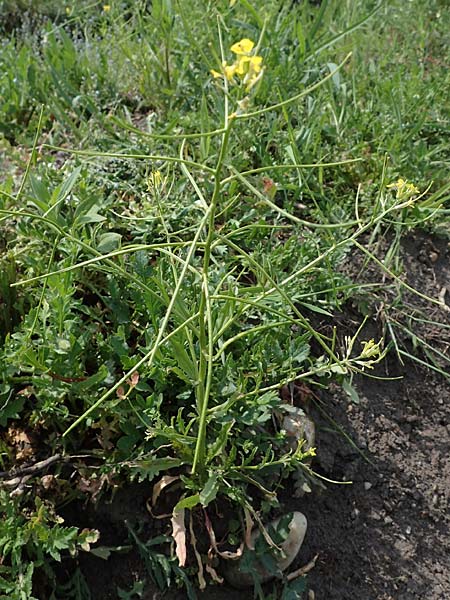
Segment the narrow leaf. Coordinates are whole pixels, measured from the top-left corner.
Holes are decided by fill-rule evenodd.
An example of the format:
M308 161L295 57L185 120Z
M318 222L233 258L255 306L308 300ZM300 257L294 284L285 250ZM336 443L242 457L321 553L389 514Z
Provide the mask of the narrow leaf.
M184 519L185 521L185 510L181 509L176 512L174 511L171 521L172 527L172 536L174 540L175 544L175 550L180 566L183 567L185 565L187 556L186 543L186 529Z

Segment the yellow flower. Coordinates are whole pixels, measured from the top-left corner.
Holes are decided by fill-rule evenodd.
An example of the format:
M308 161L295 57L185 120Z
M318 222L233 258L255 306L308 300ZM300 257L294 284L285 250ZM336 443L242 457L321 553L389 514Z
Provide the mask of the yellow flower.
M249 62L250 61L250 57L246 56L240 56L238 60L236 62L236 74L242 76L246 74L246 66Z
M248 65L248 70L244 80L246 87L246 91L248 91L258 82L261 77L263 73L262 64L262 56L251 56Z
M253 78L261 72L262 68L262 60L263 60L261 56L240 56L236 62L236 74L240 76L246 76L245 82Z
M230 49L234 54L241 55L249 55L252 50L254 46L254 42L247 38L245 38L232 45Z
M105 4L104 6L103 4L103 11L105 12L109 12L111 10L111 6L109 4Z
M258 73L261 71L262 67L261 68L263 58L260 56L256 55L251 57L250 58L250 65L251 69L254 73Z
M147 187L150 192L157 190L162 186L163 182L162 173L158 170L156 170L151 173L147 179Z
M222 64L222 66L223 72L219 72L213 69L210 70L210 72L215 79L220 78L225 76L228 81L232 80L237 71L237 64L230 65L229 66L225 60Z
M399 178L397 182L387 185L387 188L396 190L396 199L403 199L420 193L419 189L415 186L402 178Z
M230 81L231 81L236 73L237 69L237 64L229 65L225 62L224 61L223 67L225 76L229 82Z
M210 72L214 78L224 77L230 82L236 83L235 77L238 76L245 86L246 91L249 91L257 82L261 77L263 73L262 63L264 59L260 56L251 54L255 44L249 39L245 38L231 46L231 50L236 56L234 63L230 64L223 60L221 73L213 69Z
M379 356L381 352L380 347L381 341L376 344L373 338L368 341L362 341L363 348L361 352L360 357L365 359L374 357L375 356Z

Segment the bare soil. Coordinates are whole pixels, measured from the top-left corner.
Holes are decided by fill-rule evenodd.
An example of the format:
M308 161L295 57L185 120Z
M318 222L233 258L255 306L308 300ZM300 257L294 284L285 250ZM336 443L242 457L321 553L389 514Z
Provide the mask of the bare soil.
M298 503L287 502L286 507L300 509L307 514L310 525L309 534L301 551L303 562L307 562L314 554L319 553L319 560L307 579L317 599L418 600L443 600L450 597L450 538L448 506L450 487L450 428L448 399L450 388L448 381L412 364L396 370L390 368L390 375L404 375L400 381L361 380L356 385L362 402L358 405L349 404L339 391L326 398L327 412L364 452L366 460L340 434L329 431L330 423L320 412L314 415L319 428L318 460L322 474L337 480L353 480L353 485L329 486L320 495L310 496Z

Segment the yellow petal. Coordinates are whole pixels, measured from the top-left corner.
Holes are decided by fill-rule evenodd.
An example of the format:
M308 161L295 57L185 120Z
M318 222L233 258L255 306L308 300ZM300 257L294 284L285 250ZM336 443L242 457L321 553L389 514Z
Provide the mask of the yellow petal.
M257 74L261 72L262 66L262 60L263 60L261 56L251 56L249 60L250 66L249 71L253 74Z
M254 46L254 42L247 38L243 38L243 39L236 43L231 46L230 50L234 53L238 55L242 55L249 54L252 50Z
M246 56L240 56L239 60L235 63L236 67L236 74L241 76L245 74L246 72L246 67L247 65L250 61L250 57Z
M213 77L217 79L218 78L222 77L222 73L219 72L213 69L211 69L210 72Z

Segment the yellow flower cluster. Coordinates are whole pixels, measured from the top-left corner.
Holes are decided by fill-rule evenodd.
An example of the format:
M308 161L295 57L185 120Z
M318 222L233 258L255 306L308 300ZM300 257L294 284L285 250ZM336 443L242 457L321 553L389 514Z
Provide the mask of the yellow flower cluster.
M363 348L360 355L360 358L365 359L381 356L381 349L380 347L381 341L376 344L373 338L368 341L362 341Z
M396 199L405 199L417 194L420 193L418 188L412 184L400 177L397 182L387 185L387 188L396 190Z
M163 183L162 173L158 170L155 171L152 171L152 172L147 179L147 188L149 192L157 191L158 189L162 187Z
M212 69L211 72L214 78L224 77L230 82L236 82L236 77L244 83L247 92L256 84L263 74L263 69L262 65L263 57L252 54L254 46L254 42L247 38L245 38L232 45L230 49L236 56L235 60L232 64L228 64L226 60L222 62L222 73Z

